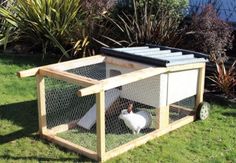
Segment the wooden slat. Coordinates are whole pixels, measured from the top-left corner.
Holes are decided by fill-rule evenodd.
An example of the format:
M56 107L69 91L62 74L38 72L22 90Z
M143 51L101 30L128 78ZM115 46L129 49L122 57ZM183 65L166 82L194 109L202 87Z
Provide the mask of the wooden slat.
M44 138L51 142L52 142L61 146L70 150L79 154L81 154L87 157L92 159L97 160L97 153L93 151L78 145L68 141L59 137L54 135L50 135L49 133L45 133L41 136Z
M46 111L45 94L45 81L43 76L39 75L36 76L37 88L37 92L38 108L38 113L39 129L39 133L42 134L46 132L47 131L46 116Z
M145 68L150 67L150 65L142 64L137 62L129 61L128 61L124 59L115 58L107 56L105 60L106 63L119 66L122 67L133 69L136 69L134 70Z
M157 128L160 129L166 128L169 124L169 105L165 106L163 106L159 108L157 108L157 115L156 113L157 121Z
M170 110L173 110L182 112L190 115L191 114L192 115L196 112L192 109L181 106L173 104L170 105Z
M39 69L39 74L41 75L50 77L65 81L70 83L74 83L84 87L90 86L96 84L97 84L100 82L97 80L89 78L79 75L63 71L58 71L54 69L44 68L41 69Z
M161 129L156 130L152 132L127 143L112 150L107 152L105 156L105 160L108 160L129 150L146 143L148 141L161 136L167 133L183 126L194 121L195 119L195 117L193 116L187 116L170 124L167 128Z
M50 128L50 131L53 132L51 133L55 135L55 134L67 131L76 127L77 127L77 121L73 121L71 122L66 124L62 124L54 127L52 128Z
M151 67L143 69L128 73L113 77L106 79L100 81L100 84L93 85L89 87L79 90L77 94L79 95L77 96L84 96L97 93L103 90L107 90L121 86L127 84L134 82L151 77L157 75L164 73L174 72L179 71L194 69L203 67L206 64L204 63L195 63L197 64L181 65L164 68L156 67L158 68L152 67Z
M97 143L97 150L98 160L102 162L104 158L105 152L105 95L104 91L103 91L96 94L96 117L97 123L96 121Z
M166 71L171 72L182 71L186 70L197 69L202 67L206 64L204 63L194 63L192 64L180 65L172 66L167 68L168 70Z
M196 99L195 108L197 108L201 102L203 102L204 87L205 77L205 63L200 69L199 67L198 81L198 85Z
M73 60L59 63L53 64L48 65L34 68L27 70L17 72L17 76L21 78L27 77L34 76L37 74L39 69L42 68L52 68L60 70L67 70L76 68L90 65L100 63L104 61L105 57L101 55L97 55L95 56L89 57L78 59Z
M150 68L143 69L128 73L113 77L106 79L100 81L100 84L98 84L82 89L78 91L78 96L84 96L100 92L100 91L107 90L121 86L127 84L154 76L155 75L162 74L160 73L166 72L166 68L154 68L150 67Z

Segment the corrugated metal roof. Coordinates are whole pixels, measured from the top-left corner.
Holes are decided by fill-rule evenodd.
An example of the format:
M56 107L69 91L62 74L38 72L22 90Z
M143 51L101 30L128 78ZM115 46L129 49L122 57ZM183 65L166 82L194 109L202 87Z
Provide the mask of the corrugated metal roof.
M183 49L184 53L179 48L177 51L172 49L171 47L169 51L168 48L162 49L158 47L142 46L139 47L117 48L102 48L102 52L107 55L126 59L140 62L148 64L153 64L157 66L167 66L165 67L171 66L178 65L196 63L205 62L209 61L207 59L201 56L198 56L198 54L191 53L187 54Z

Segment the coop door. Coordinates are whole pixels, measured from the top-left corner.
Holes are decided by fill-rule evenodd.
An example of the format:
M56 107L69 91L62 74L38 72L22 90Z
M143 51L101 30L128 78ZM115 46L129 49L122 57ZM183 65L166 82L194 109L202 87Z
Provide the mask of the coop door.
M168 78L168 102L166 103L170 104L174 103L189 97L196 95L197 89L198 74L198 70L196 69L197 70L193 70L183 71L179 72L169 73Z
M161 74L163 75L160 75L145 79L132 83L123 86L119 88L121 90L121 94L120 97L123 98L137 102L151 106L156 107L164 106L166 105L167 93L167 75L165 74ZM119 71L121 74L128 73L136 70L130 69L114 65L108 64L107 66L106 64L107 73L107 77L110 77L114 75L113 73Z

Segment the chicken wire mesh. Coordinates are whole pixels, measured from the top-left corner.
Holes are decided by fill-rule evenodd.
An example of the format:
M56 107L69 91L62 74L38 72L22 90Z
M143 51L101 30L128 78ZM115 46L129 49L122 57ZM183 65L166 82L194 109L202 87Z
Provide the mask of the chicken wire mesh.
M97 79L97 80L101 80L106 78L106 65L108 65L104 62L100 63L87 66L77 68L68 70L66 71L68 72L83 76L90 78Z
M161 88L160 81L161 80L160 75L152 77L128 84L112 90L108 90L105 94L105 102L107 106L106 117L106 136L105 134L106 142L106 151L108 151L142 136L151 132L157 129L157 125L158 119L157 111L161 102L160 95ZM169 123L171 123L185 117L190 114L188 112L184 112L174 107L183 106L187 107L194 106L195 99L192 97L177 102L174 106L170 106L169 119ZM128 112L125 112L125 117L122 116L124 110L128 110L130 104L133 104L132 115L126 116ZM141 129L139 133L133 133L135 127L140 127ZM108 99L113 96L118 98L115 100L113 99L112 106L108 104L112 99Z
M77 97L77 90L84 88L81 86L52 78L46 77L45 80L46 112L47 126L49 129L63 124L68 124L72 122L75 124L72 129L62 133L58 133L58 136L92 150L96 151L96 128L94 125L89 131L77 125L79 119L80 119L96 104L96 99L95 95L91 95L82 97ZM105 67L106 67L105 63L101 63L68 70L68 72L99 80L106 78L106 72Z
M176 121L190 114L190 112L181 111L179 108L179 107L183 107L188 109L190 111L194 111L195 107L195 103L196 97L194 96L192 96L182 100L175 103L173 104L175 105L170 105L169 119L169 123L175 122Z
M177 105L185 107L193 110L194 108L195 110L195 104L196 96L193 96L186 98L175 103Z
M76 93L77 93L78 90L82 88L81 86L52 78L47 77L45 80L45 93L46 99L47 121L47 125L49 128L53 127L76 120L80 119L82 115L87 112L89 108L94 105L95 101L95 95L93 95L82 97L78 97ZM91 78L99 80L106 78L106 67L105 63L100 63L96 64L73 69L68 70L68 72L74 73L80 75Z
M107 107L105 123L106 129L105 128L106 151L108 151L119 146L144 135L153 131L156 129L156 111L155 107L141 103L137 101L133 101L132 98L124 97L123 98L121 94L112 104L108 109ZM133 123L134 128L130 127L125 121L125 119L121 117L122 113L122 111L126 111L130 105L131 103L133 106L132 113L126 113L131 116L130 118L135 121ZM137 123L139 123L141 118L141 122L143 119L143 117L134 117L141 111L142 111L147 114L147 118L144 122L146 127L142 129L143 125L141 123L140 126L140 131L138 134L135 127L137 127ZM132 87L128 90L132 91ZM106 96L107 99L110 96ZM116 92L118 90L114 91L112 92ZM111 91L113 90L108 90Z
M160 75L132 83L116 88L109 90L105 92L105 107L106 111L105 118L105 127L106 151L110 150L153 131L157 128L157 118L156 114L157 110L155 106L158 105L158 92L161 88L160 83ZM96 110L96 99L95 95L91 95L82 97L78 97L76 93L82 87L75 84L71 84L63 81L47 77L45 81L46 111L47 127L52 128L63 124L67 124L73 122L75 123L74 127L67 131L56 134L60 137L94 151L96 151L96 144L97 140L96 131L96 117L94 120L91 116L85 116L92 110ZM132 71L131 69L127 71L122 68L115 69L117 67L104 63L96 64L68 70L68 72L99 80ZM133 131L120 116L123 110L127 110L131 103L133 106L133 114L140 114L146 118L146 127L140 127L140 132L133 135ZM170 123L187 115L173 109L170 109ZM194 100L192 97L183 101L176 103L177 105L188 106L192 105Z

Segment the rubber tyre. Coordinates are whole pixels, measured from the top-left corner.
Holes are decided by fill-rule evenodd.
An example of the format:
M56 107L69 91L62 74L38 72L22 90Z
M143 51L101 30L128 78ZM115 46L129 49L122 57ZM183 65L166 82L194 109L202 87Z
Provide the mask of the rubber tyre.
M197 118L200 120L204 120L208 118L209 116L210 108L210 104L206 102L203 102L199 104L197 111Z

